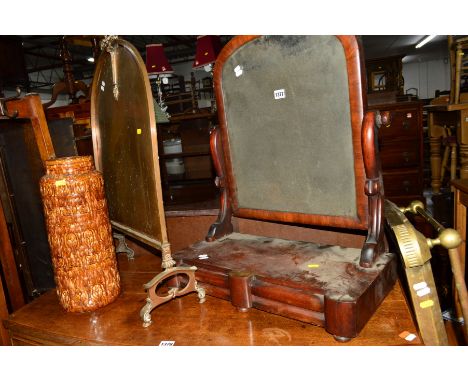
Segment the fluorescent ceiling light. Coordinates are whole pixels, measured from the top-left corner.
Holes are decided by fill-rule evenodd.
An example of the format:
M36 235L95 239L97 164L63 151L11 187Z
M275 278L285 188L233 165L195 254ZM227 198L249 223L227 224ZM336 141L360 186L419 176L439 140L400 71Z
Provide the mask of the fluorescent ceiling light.
M416 45L416 48L420 48L426 44L438 35L430 35L426 37Z
M93 57L89 57L88 59L87 57L87 61L92 62L94 62L94 58Z

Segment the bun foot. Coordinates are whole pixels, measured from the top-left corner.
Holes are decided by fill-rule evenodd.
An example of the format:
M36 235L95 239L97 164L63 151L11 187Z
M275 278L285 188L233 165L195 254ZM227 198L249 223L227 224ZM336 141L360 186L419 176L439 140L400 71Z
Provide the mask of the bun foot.
M333 336L335 340L342 343L348 342L353 338L344 337L335 335Z

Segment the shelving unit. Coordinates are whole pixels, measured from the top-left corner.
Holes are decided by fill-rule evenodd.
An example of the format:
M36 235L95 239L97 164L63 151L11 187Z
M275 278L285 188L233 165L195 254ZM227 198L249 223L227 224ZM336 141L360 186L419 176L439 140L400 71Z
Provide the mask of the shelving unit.
M164 104L168 106L167 110L170 115L169 122L157 124L161 176L162 180L164 202L166 205L187 204L201 202L208 202L217 198L218 191L214 183L215 174L210 151L210 133L217 119L213 101L210 107L200 108L198 103L202 95L208 94L209 99L213 100L213 88L204 81L196 81L193 72L189 81L184 81L182 76L172 79L168 84L164 85L163 92ZM164 142L173 139L181 139L181 149L177 152L166 153ZM179 173L175 174L168 169L166 164L173 159L183 159L183 170L179 168Z

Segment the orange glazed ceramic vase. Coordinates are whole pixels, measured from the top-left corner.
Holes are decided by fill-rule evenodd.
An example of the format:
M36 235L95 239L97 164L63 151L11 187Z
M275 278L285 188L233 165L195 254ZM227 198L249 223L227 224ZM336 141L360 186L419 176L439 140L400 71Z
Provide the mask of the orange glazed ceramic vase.
M103 179L100 173L95 170L91 155L53 159L45 162L46 174L41 178L40 185L53 264L58 297L63 308L70 312L79 312L92 311L104 306L115 300L120 292L120 277L118 272L115 252L105 196Z

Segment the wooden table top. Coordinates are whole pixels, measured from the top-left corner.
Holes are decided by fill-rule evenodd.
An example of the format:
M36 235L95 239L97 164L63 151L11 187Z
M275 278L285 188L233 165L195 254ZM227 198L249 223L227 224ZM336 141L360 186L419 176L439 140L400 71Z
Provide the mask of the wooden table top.
M322 328L279 316L253 309L241 314L227 301L208 296L204 304L199 304L196 294L186 295L156 308L152 313L153 323L147 328L143 327L138 313L144 304L146 296L141 286L155 276L160 268L160 259L154 255L136 252L135 260L127 260L126 255L119 255L119 267L122 278L122 293L116 301L105 307L90 313L66 313L59 304L55 291L48 292L14 313L4 323L13 338L21 338L21 343L34 344L86 345L91 344L114 345L159 345L161 341L175 341L175 345L336 345L340 346L361 345L422 345L400 286L398 282L358 337L347 343L339 343ZM417 338L410 342L399 336L404 331L416 334Z
M456 188L465 193L468 193L468 179L455 179L451 181L451 184Z
M446 111L446 112L463 110L468 109L468 103L460 103L458 104L441 104L427 105L423 108L429 112L438 111Z

